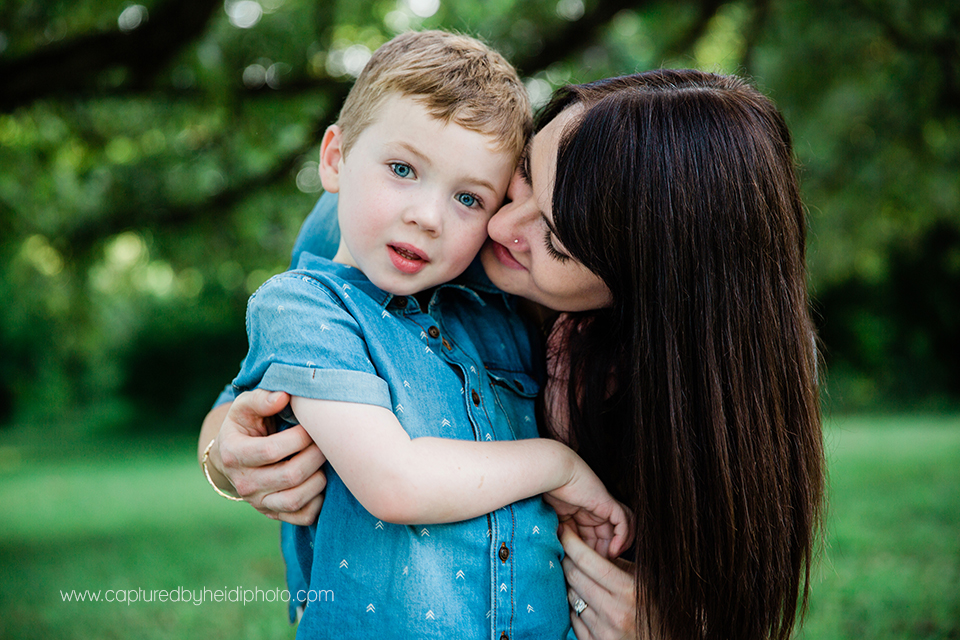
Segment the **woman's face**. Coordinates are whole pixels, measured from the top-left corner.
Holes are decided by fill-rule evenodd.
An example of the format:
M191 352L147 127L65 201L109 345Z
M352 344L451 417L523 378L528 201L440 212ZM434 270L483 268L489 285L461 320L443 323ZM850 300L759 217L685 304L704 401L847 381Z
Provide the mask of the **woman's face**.
M565 110L534 136L507 191L508 202L493 216L488 225L489 239L481 250L481 259L487 275L495 285L504 291L523 297L557 311L582 311L610 306L612 299L610 291L600 278L570 256L553 232L552 199L559 142L565 126L582 108L575 105Z

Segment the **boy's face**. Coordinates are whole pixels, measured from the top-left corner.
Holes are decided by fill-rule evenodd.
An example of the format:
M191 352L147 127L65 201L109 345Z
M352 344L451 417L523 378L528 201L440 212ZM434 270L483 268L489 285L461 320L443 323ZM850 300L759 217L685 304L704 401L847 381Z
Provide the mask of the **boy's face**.
M345 158L342 152L342 131L335 125L327 129L321 149L320 175L325 190L339 193L338 214L342 240L334 261L357 267L379 288L398 295L411 295L455 278L467 268L487 237L486 224L500 206L515 165L510 153L497 151L488 136L434 119L414 98L397 95L386 99L376 120L358 135Z

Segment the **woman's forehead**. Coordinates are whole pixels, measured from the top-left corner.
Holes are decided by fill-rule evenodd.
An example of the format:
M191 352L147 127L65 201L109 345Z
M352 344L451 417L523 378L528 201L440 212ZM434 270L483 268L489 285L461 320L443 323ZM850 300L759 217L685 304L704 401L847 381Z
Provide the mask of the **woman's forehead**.
M560 113L537 133L530 143L526 157L526 167L537 201L544 212L549 211L555 177L557 152L559 147L559 142L571 123L578 119L584 110L583 106L578 103L570 106Z

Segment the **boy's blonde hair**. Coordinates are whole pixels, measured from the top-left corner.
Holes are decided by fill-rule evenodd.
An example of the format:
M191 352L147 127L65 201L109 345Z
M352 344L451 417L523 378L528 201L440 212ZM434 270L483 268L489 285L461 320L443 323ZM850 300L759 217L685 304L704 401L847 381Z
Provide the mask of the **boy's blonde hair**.
M379 47L366 65L346 98L337 122L342 131L344 155L348 152L356 138L376 119L380 108L389 97L397 94L415 98L434 117L446 124L453 122L467 129L489 137L498 151L511 153L518 158L532 129L531 107L527 93L515 69L498 53L480 41L467 36L434 30L401 34Z

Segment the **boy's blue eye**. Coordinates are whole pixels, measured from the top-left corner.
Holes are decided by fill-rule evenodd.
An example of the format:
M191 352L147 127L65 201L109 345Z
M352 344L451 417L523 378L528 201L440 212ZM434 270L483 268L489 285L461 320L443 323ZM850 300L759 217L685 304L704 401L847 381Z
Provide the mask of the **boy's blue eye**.
M389 165L394 174L399 177L404 178L409 177L412 173L412 168L404 163L394 162Z
M477 197L471 194L467 193L461 193L456 196L459 203L465 206L470 207L476 206L479 202Z

